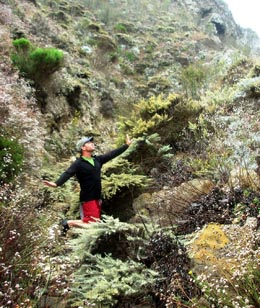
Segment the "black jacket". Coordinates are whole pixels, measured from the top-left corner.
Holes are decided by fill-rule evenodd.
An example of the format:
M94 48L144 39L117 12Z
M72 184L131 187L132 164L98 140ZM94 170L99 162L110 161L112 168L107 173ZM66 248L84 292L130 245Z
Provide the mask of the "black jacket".
M75 175L79 181L81 189L80 194L80 201L84 201L97 200L101 199L101 169L103 164L123 153L128 147L128 145L123 145L123 146L115 150L109 152L103 155L93 156L94 162L94 166L87 161L86 161L81 157L76 160L59 178L55 183L60 186L66 182L70 178Z

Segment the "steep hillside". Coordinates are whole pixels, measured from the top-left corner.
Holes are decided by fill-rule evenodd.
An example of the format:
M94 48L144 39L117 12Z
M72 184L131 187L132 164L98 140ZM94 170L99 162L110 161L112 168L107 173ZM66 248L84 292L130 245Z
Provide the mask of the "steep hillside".
M0 221L2 228L0 239L0 307L83 307L184 307L256 307L260 305L259 291L260 160L259 145L260 64L259 60L260 42L255 33L236 24L224 1L220 0L108 0L0 0L0 189ZM130 148L119 157L103 166L102 181L103 191L102 220L81 230L69 230L67 237L62 239L59 222L65 216L76 220L79 215L78 202L79 186L73 178L57 190L43 186L42 179L55 180L77 156L75 145L81 136L94 136L98 154L124 142L127 133L133 140ZM237 273L242 261L245 271ZM217 281L224 282L221 290Z
M147 2L107 1L4 1L1 12L2 32L6 38L4 47L11 51L11 39L25 36L38 47L53 47L61 49L65 54L65 64L63 69L37 87L35 94L37 104L46 119L46 127L50 133L59 130L72 120L74 116L79 114L84 123L88 123L87 131L104 130L106 135L112 135L114 130L107 130L107 125L100 124L116 115L129 112L131 105L143 97L148 97L153 94L177 92L181 93L185 90L181 77L181 70L189 65L200 63L207 70L222 60L232 62L232 56L242 49L248 54L253 43L251 36L249 41L242 29L236 25L226 5L221 1L151 1ZM214 77L208 77L208 83L204 88L209 88Z

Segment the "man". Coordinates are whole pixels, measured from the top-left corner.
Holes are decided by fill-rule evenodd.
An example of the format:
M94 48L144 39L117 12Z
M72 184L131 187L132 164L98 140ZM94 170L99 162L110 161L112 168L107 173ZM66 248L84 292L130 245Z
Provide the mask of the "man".
M81 220L65 220L62 222L64 234L71 227L84 227L86 223L92 222L100 219L101 213L101 169L103 164L120 155L128 148L131 143L131 139L126 135L126 144L119 148L111 151L105 154L96 156L92 155L95 149L95 145L93 141L94 137L82 137L77 143L76 148L82 155L74 162L71 165L59 178L56 182L54 182L43 180L44 184L50 187L57 187L62 185L70 178L75 175L79 181L80 187L80 212Z

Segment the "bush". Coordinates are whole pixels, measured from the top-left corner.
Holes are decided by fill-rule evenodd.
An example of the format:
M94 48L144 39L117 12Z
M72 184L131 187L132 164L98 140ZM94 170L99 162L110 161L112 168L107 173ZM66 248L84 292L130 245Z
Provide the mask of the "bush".
M53 48L36 48L30 55L30 59L32 62L32 74L37 74L37 71L40 70L40 73L48 74L49 75L53 73L59 69L63 61L63 52L57 49Z
M130 307L126 304L131 302L133 308L138 303L146 302L150 295L152 287L158 277L157 272L146 267L140 260L146 240L146 233L142 226L136 226L131 224L125 223L111 217L103 216L102 221L97 223L89 224L87 229L78 229L80 236L71 239L69 244L73 252L72 257L80 258L81 261L80 266L73 276L74 282L71 288L72 292L70 297L71 307L75 307L82 306L83 301L88 308L94 306L97 307Z
M39 206L45 202L45 196L40 194L40 190L30 187L31 193L18 186L13 188L11 192L12 196L9 200L0 200L0 222L1 226L0 239L0 306L8 308L28 307L47 307L45 303L50 296L56 297L59 302L66 296L66 289L69 282L67 275L71 275L70 264L66 259L56 255L62 246L58 240L58 226L53 224L52 222L56 215L53 211L45 209L45 211L39 210ZM28 181L24 186L28 189ZM52 307L59 307L55 303Z
M64 58L63 52L55 48L37 48L33 47L29 40L24 38L20 38L13 41L14 51L11 56L11 59L13 63L18 69L24 77L28 78L37 82L49 76L59 69L62 66Z
M188 67L184 68L181 74L181 80L182 84L187 96L191 96L193 98L199 98L200 90L205 82L206 80L206 70L200 65L189 65Z
M28 39L24 38L19 38L21 39L17 39L13 41L13 45L18 51L22 51L27 52L31 49L32 49L32 45Z
M16 175L20 172L23 161L24 151L22 146L16 141L0 135L0 182L8 183L12 181Z

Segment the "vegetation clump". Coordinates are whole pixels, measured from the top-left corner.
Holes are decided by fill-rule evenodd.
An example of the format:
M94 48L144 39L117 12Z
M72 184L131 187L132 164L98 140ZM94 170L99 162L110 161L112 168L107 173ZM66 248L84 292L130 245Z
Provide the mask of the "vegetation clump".
M21 172L21 168L23 164L24 150L22 146L16 140L9 138L6 136L0 135L0 183L8 183L14 180L15 176L19 174Z
M52 212L48 212L47 216L40 211L38 206L44 202L44 196L40 196L39 191L33 189L30 193L17 186L10 189L9 193L12 197L8 199L6 193L2 199L0 194L0 222L3 227L0 234L0 302L2 307L38 307L45 294L50 294L59 297L60 302L65 295L64 291L68 283L67 276L70 271L66 261L57 255L59 244L56 236L59 232L56 225L50 228ZM64 283L64 277L63 269L66 274L67 283ZM62 263L63 270L59 267Z
M62 67L64 59L64 55L63 52L55 48L40 48L34 47L28 39L24 38L20 38L13 41L14 50L11 56L11 59L14 65L18 68L20 72L23 76L32 80L38 82L47 78Z
M115 42L111 36L105 34L101 34L96 38L97 40L97 46L103 51L107 52L111 52L115 51L117 47Z
M142 254L142 250L145 240L145 233L143 227L131 225L127 223L123 223L118 220L103 215L103 221L89 225L87 229L79 231L82 236L69 240L74 254L82 258L82 263L75 274L75 279L70 300L73 305L79 305L84 301L91 305L99 305L103 307L111 307L113 304L123 308L127 303L138 304L148 301L152 302L152 298L148 295L155 281L158 276L157 272L147 267L144 263L140 261L138 254Z
M181 77L180 75L181 82L185 91L187 96L196 99L200 97L200 93L201 89L205 83L207 74L206 75L206 70L202 65L198 64L191 64L182 70Z
M177 94L170 94L166 97L161 94L156 96L154 95L147 99L141 99L138 103L134 104L132 112L130 117L120 117L120 133L124 134L128 131L131 136L136 137L158 133L162 139L163 143L169 143L173 144L181 139L181 135L184 129L189 127L190 123L198 123L200 114L202 112L203 108L198 101L192 100L186 100L181 96Z
M260 274L259 255L260 257L259 244L259 237L252 226L248 224L241 228L237 225L227 226L221 226L222 230L228 235L228 243L226 243L225 248L219 249L218 253L211 257L204 255L208 261L200 273L196 276L192 274L194 279L201 287L203 293L203 297L208 301L208 307L236 307L240 308L247 307L258 307L260 303L259 290ZM219 244L219 232L214 232L209 239L216 238ZM226 256L224 257L221 251L226 251Z
M147 258L146 262L151 262L151 268L160 274L160 275L154 286L153 291L157 299L156 302L158 307L171 307L175 308L180 307L187 307L186 305L190 299L200 295L200 289L189 275L189 273L191 266L191 261L184 246L176 239L171 237L165 232L154 232L150 239L147 249Z

